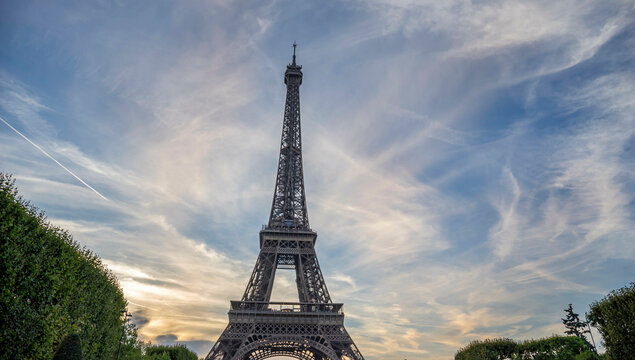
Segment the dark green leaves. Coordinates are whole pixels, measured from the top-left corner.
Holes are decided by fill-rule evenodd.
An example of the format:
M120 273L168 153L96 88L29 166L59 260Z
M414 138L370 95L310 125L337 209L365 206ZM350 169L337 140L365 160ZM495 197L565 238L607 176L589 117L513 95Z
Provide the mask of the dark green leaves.
M602 335L606 349L606 353L609 359L618 360L616 359L625 360L635 359L635 283L631 283L630 285L611 292L605 298L591 304L589 313L587 317L593 326L597 328Z
M147 359L150 360L197 360L197 355L193 352L188 349L183 345L176 345L170 346L161 345L157 346L150 346L145 349Z
M594 359L594 354L588 351L587 347L583 340L577 337L571 337L553 336L548 338L518 342L507 338L479 340L474 341L465 347L459 350L455 356L455 360L503 360L507 359L520 360L571 360Z
M592 352L595 352L595 348L587 339L585 335L586 333L590 333L586 322L579 319L579 315L573 311L572 304L569 304L567 309L564 309L566 316L561 319L566 329L565 334L578 337L584 341Z
M126 305L122 291L114 275L107 270L99 258L89 250L82 248L74 241L69 233L48 223L42 213L19 197L13 181L10 176L0 173L0 321L3 325L0 329L0 359L44 359L49 360L67 335L74 333L80 337L84 359L112 359L116 352L122 327L121 311Z

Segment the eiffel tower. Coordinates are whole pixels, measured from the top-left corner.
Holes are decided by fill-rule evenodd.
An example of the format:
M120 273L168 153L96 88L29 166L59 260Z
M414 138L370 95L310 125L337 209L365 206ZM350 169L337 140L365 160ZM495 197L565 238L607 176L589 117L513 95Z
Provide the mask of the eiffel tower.
M296 43L293 47L293 62L287 66L284 78L287 89L278 170L269 222L260 232L260 252L247 287L240 301L232 301L228 314L229 323L207 356L205 360L258 360L278 356L286 356L304 360L360 360L364 359L344 327L343 304L332 302L320 269L314 246L318 235L309 226L305 195L302 162L299 90L303 75L300 66L296 64ZM295 269L299 302L273 302L269 301L277 268Z

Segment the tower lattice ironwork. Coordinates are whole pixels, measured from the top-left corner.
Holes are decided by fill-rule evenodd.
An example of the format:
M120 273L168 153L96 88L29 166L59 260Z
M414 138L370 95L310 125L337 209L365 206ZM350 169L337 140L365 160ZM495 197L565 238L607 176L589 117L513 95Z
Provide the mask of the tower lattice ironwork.
M344 315L341 303L333 303L325 283L314 247L318 235L309 226L303 178L299 90L303 75L301 66L296 64L295 44L294 42L293 61L287 67L284 78L287 89L279 161L272 206L268 224L260 232L260 252L247 287L240 301L232 301L229 313L229 323L207 356L205 360L258 360L276 356L286 356L304 360L360 360L364 359L344 326ZM273 302L269 301L277 268L295 269L299 302Z

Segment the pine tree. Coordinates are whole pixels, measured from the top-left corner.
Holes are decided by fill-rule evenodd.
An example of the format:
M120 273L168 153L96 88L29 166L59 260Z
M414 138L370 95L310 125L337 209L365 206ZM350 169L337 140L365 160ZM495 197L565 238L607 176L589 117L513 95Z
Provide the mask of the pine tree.
M565 334L575 336L583 340L587 345L592 352L597 353L595 348L586 338L585 334L590 332L586 321L581 321L578 314L573 311L572 304L569 304L568 308L564 310L566 314L566 317L561 319L566 329Z
M568 308L564 310L566 314L565 318L561 319L567 330L564 332L568 335L576 336L586 341L586 338L584 334L589 331L585 329L586 323L580 321L578 314L573 311L572 304L569 304Z

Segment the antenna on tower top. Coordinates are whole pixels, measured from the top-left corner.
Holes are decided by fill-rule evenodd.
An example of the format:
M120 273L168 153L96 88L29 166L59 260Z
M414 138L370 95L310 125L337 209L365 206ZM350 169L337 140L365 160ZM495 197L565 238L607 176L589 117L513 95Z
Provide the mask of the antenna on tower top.
M293 59L292 64L295 65L296 65L296 49L297 45L295 41L294 40L293 47Z

